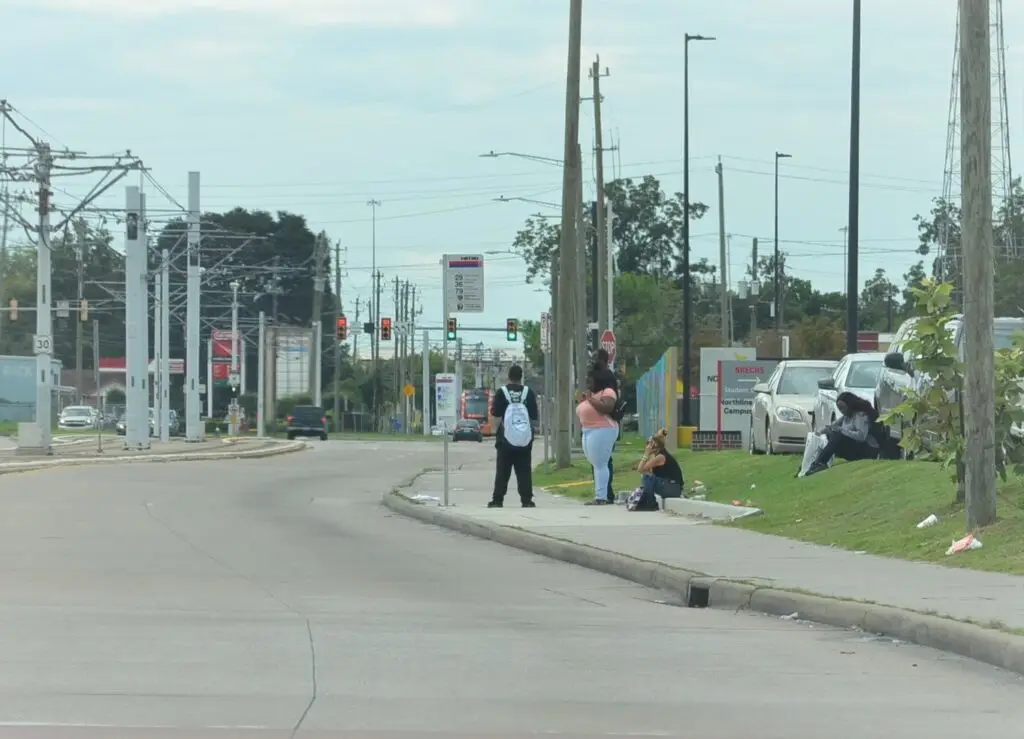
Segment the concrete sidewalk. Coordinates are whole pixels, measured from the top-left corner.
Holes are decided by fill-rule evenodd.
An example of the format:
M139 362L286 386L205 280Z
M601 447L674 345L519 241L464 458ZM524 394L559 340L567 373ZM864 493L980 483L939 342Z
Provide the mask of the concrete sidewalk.
M385 504L396 511L459 531L614 574L637 582L679 591L689 599L696 588L700 601L708 590L712 606L742 607L783 615L799 613L801 618L842 626L853 626L957 653L1024 673L1024 638L1005 632L1024 629L1024 578L885 558L805 543L656 512L631 513L622 506L589 507L576 500L538 492L536 509L521 509L513 485L504 509L487 509L493 472L478 468L450 472L449 507L409 502L406 496L442 497L443 479L440 473L423 474L408 490L385 497Z

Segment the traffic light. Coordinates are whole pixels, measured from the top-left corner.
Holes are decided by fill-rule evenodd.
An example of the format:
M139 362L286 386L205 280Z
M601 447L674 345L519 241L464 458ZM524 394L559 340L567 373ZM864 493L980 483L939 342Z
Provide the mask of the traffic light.
M9 316L11 321L16 321L18 317L18 301L15 297L9 300L9 305L10 311Z
M79 316L80 314L80 321L84 322L88 322L88 301L84 299L80 303Z
M447 340L452 341L456 340L457 336L457 319L453 317L447 318Z
M386 341L392 340L392 319L384 316L381 320L381 332L380 339Z
M518 330L517 319L507 319L507 340L514 343L518 338Z
M347 338L347 318L343 316L337 318L336 325L336 341L345 341Z

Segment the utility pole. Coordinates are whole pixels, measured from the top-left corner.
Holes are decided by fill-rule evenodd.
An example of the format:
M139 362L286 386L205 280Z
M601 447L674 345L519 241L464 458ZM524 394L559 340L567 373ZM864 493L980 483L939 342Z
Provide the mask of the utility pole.
M575 386L582 389L585 384L589 354L587 349L588 345L589 323L586 302L586 252L587 234L584 220L582 175L576 181L577 188L576 207L576 238L577 248L576 255L575 322L577 328L575 339L575 367L576 371ZM573 443L578 447L582 447L582 429L573 413L574 425ZM582 162L581 150L578 146L577 161Z
M993 331L994 281L992 206L992 145L990 0L960 0L960 86L963 259L964 264L965 368L964 394L966 523L968 531L996 523L995 415L995 380Z
M321 343L318 338L322 333L323 298L326 284L325 265L328 246L326 235L322 232L315 238L314 252L315 268L313 297L311 319L311 327L314 334L311 358L308 369L311 394L315 398L321 395L320 388L316 387L317 379L322 358L316 351Z
M341 431L340 378L341 340L337 335L337 326L340 319L344 314L341 296L341 283L340 240L335 244L334 251L335 279L334 283L335 313L333 376L333 407L334 429L336 433Z
M361 298L357 296L355 306L355 312L353 328L353 362L358 366L359 358L359 352L358 341L359 337L362 332L362 325L360 322L360 312Z
M85 221L81 219L75 222L77 267L77 285L78 319L76 323L75 341L76 373L76 403L81 405L83 401L83 395L82 391L84 379L83 358L83 343L84 345L82 306L84 295L84 280L85 258L86 226ZM97 395L97 411L99 404Z
M730 332L731 320L729 300L728 264L726 242L724 195L724 170L720 156L715 169L717 175L718 185L719 236L720 266L719 274L720 280L721 319L722 345L728 347L730 343Z
M373 407L374 431L379 430L378 388L382 386L379 371L379 346L380 322L379 315L381 302L382 282L382 273L378 270L375 277L374 298L373 305L371 309L371 318L373 322L373 330L371 336L371 340L374 346L372 367L373 387L372 397Z
M188 173L187 269L186 278L186 354L185 358L186 426L186 442L201 442L205 436L205 429L201 419L201 404L199 390L200 377L201 287L200 256L201 225L200 220L200 172L193 171ZM212 399L212 385L206 389ZM276 306L276 292L273 299Z
M602 76L599 55L592 64L591 73L593 88L594 122L595 126L595 167L597 195L596 200L596 217L595 221L597 241L597 252L596 256L597 268L593 277L593 290L598 309L595 317L598 324L598 334L611 328L611 319L608 302L605 295L609 278L609 247L606 228L606 205L603 154L604 154L601 110L602 98L600 90L600 77L609 75L608 69Z
M851 75L851 118L849 148L849 182L847 232L847 272L846 277L847 305L846 353L856 353L858 349L859 312L859 189L860 167L860 99L861 55L861 0L853 0Z
M382 202L372 198L366 203L371 209L371 221L372 225L371 238L371 289L373 285L373 275L377 275L378 287L371 295L371 304L369 308L369 320L374 327L371 337L371 350L372 370L375 377L378 368L379 350L379 325L380 303L379 276L376 265L376 213ZM376 400L374 400L374 411L376 414ZM376 398L376 392L373 397Z
M392 334L393 356L392 360L393 380L392 384L393 388L393 396L396 400L401 397L400 390L400 338L402 315L402 307L401 296L402 284L397 275L394 280L394 318L392 322Z
M570 434L572 385L570 372L573 340L572 326L573 296L576 271L576 213L579 195L578 182L581 178L579 155L579 137L582 13L583 0L570 0L565 109L562 208L559 253L559 273L564 277L559 287L556 311L557 351L556 364L558 368L555 451L556 469L567 468L571 462Z
M160 392L161 396L160 415L158 419L161 443L168 443L170 439L170 323L171 316L170 294L170 257L169 250L165 248L161 250L161 292L158 297L160 308L158 319L161 324L159 352L162 360L156 369L160 374Z

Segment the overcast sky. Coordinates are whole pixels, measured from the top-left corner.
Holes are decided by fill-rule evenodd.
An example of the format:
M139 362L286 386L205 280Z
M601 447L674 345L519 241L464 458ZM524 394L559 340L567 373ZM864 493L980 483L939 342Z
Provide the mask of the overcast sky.
M561 158L568 1L543 0L3 0L0 19L6 38L0 52L5 84L0 93L34 122L33 133L72 148L99 154L128 148L143 158L169 193L184 203L188 169L202 171L204 210L239 207L297 211L347 246L344 298L351 316L356 297L369 297L371 223L367 199L378 199L378 262L387 281L396 275L419 285L427 319L440 320L440 257L445 251L470 253L506 251L523 219L543 206L493 201L500 196L559 201L560 170L524 160L479 158L490 149ZM782 163L780 237L794 272L824 290L840 289L847 194L851 12L849 0L720 0L711 4L670 0L584 0L584 67L598 54L611 75L603 80L605 135L619 146L611 173L622 176L658 175L667 190L681 190L682 37L685 32L717 36L717 42L691 46L691 196L713 207L693 228L695 256L718 261L715 158L724 157L731 274L737 280L748 259L751 236L770 248L773 212L773 157L776 150L793 155ZM955 27L955 0L864 0L861 233L863 278L884 266L897 280L916 259L914 217L941 193ZM503 327L506 315L535 316L547 307L546 295L524 284L522 263L509 254L489 255L487 313L463 323ZM1024 4L1007 3L1005 20L1012 134L1019 132L1024 109ZM593 145L593 115L586 102L581 123L584 151ZM150 207L171 207L158 193L150 191ZM103 202L116 206L124 202L121 190Z

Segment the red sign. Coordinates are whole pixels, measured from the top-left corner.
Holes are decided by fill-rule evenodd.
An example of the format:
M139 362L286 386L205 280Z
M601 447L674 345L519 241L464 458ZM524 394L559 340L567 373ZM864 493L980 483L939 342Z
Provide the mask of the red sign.
M227 382L230 377L230 362L218 361L214 361L212 364L212 377L215 382L220 381Z
M226 357L230 358L232 355L233 332L229 330L223 330L215 329L211 332L212 346L212 357Z
M616 358L616 338L614 332L611 330L606 330L600 335L599 343L600 347L607 351L609 356L609 365L613 365Z

